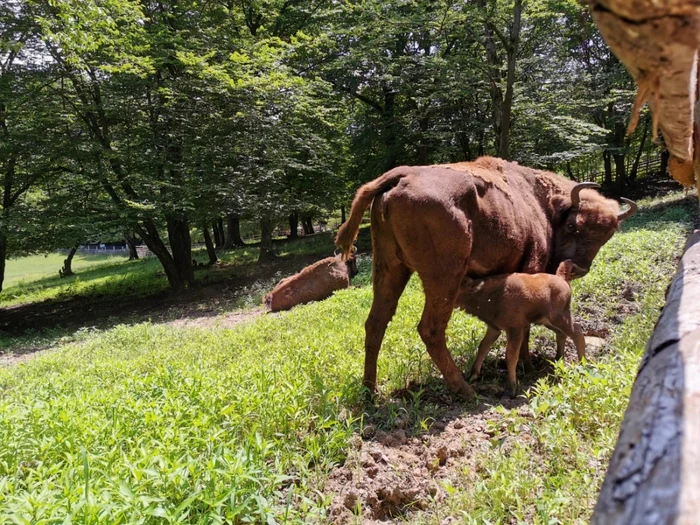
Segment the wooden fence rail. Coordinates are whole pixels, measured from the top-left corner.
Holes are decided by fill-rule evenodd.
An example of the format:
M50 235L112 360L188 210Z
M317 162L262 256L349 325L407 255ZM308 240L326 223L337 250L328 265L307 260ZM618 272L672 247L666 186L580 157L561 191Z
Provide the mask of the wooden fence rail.
M619 435L592 519L594 525L700 524L700 229L689 238L677 271L667 292L666 303L648 344L635 381Z

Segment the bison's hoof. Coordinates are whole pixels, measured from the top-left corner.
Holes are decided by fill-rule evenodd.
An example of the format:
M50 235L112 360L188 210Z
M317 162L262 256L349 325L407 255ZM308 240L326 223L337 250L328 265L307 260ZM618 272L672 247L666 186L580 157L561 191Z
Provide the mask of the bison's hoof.
M505 398L510 399L514 399L518 396L517 395L515 391L510 389L506 389L503 393L502 397Z
M481 379L481 372L477 371L472 368L468 374L464 376L468 383L475 383L480 381Z
M468 401L472 401L477 398L474 389L465 382L459 388L454 391L454 394L459 398Z
M527 374L531 374L535 372L535 368L531 361L523 361L522 363L524 372Z

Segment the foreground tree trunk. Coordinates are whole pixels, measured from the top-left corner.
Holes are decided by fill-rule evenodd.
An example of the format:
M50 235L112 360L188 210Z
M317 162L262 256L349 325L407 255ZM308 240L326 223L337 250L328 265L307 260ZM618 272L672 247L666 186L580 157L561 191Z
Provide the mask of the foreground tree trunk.
M215 248L210 235L207 223L205 221L202 225L202 229L210 265L215 265L218 261Z
M63 266L59 272L62 278L63 277L74 275L74 273L72 270L72 261L77 250L79 245L77 244L70 250L66 259L64 259Z
M173 260L177 273L184 288L192 286L195 282L192 261L191 240L188 221L186 217L175 215L169 215L166 219L168 232L168 236Z
M258 261L268 261L274 259L276 256L273 249L272 236L273 225L271 219L266 217L261 219L261 234L259 258Z
M700 511L700 357L700 229L688 241L676 274L667 292L666 302L647 347L634 384L622 426L594 512L592 523L597 525L658 524L696 524Z
M129 261L134 260L138 260L139 258L136 242L136 238L132 236L126 235L125 238L127 245L129 249Z
M298 231L299 219L298 212L295 211L289 215L288 222L289 220L290 233L288 237L291 241L298 238Z

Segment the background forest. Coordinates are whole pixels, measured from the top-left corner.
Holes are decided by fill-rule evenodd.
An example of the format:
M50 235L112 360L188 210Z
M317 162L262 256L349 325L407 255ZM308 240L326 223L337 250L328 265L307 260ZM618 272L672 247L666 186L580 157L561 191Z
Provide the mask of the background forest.
M358 185L397 165L455 162L492 154L531 166L553 169L578 180L598 179L615 192L632 185L652 147L647 115L631 138L624 133L633 97L631 78L605 45L586 10L573 0L451 1L374 0L356 1L315 0L4 0L0 8L0 287L7 257L113 239L141 240L159 260L172 288L181 290L193 284L192 239L205 239L215 260L214 248L241 245L241 224L261 234L259 258L274 257L272 234L278 227L295 235L299 224L310 230L312 220L343 213Z

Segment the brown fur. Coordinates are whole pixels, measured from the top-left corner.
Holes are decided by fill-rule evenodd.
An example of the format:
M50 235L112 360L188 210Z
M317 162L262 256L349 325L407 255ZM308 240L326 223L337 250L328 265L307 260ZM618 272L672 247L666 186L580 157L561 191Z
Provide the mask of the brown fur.
M289 309L299 304L322 300L330 296L334 291L349 287L351 278L357 274L356 258L352 257L347 261L343 261L338 257L330 257L321 260L303 269L299 273L281 280L273 290L264 296L263 302L267 309L273 312Z
M470 377L476 380L480 375L484 358L502 331L507 331L506 361L508 370L508 390L513 395L516 387L516 369L519 353L526 331L532 323L547 326L557 334L557 360L564 356L566 337L571 338L575 345L579 359L585 357L585 340L579 326L573 322L570 311L571 289L568 281L572 278L575 270L572 261L565 261L560 264L556 275L543 273L533 274L516 273L504 275L499 275L476 280L465 277L456 301L456 306L464 311L477 317L487 324L487 332L480 344L476 358L471 370Z
M395 168L359 189L353 202L349 219L339 230L336 243L345 257L350 255L364 211L372 204L371 219L373 250L374 301L366 324L364 384L373 391L376 386L376 361L386 327L393 315L399 298L411 274L418 271L427 299L418 329L429 353L453 391L470 396L473 392L454 363L446 346L445 331L464 275L476 278L497 274L554 272L562 260L571 259L576 266L573 277L581 277L588 271L597 252L618 228L619 204L590 189L581 190L579 208L572 209L571 193L576 183L546 171L535 170L495 158L482 158L472 162L451 165ZM525 342L521 350L523 359L529 358Z

